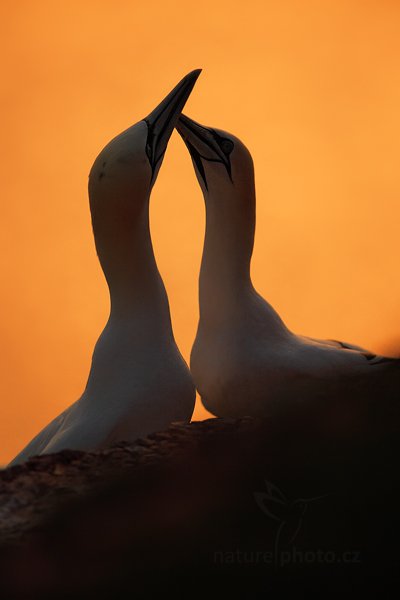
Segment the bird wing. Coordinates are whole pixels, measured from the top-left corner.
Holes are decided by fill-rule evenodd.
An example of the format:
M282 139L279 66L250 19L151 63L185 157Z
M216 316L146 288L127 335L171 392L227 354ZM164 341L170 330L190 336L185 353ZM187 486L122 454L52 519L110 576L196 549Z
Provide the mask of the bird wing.
M330 339L328 340L322 340L305 336L301 336L304 340L309 341L318 345L326 347L333 347L338 349L342 349L348 351L352 351L357 353L361 355L367 360L369 364L373 365L385 363L400 363L400 358L387 357L382 355L378 355L367 350L357 345L337 340Z
M45 447L47 446L50 441L57 433L60 429L64 421L69 409L69 408L55 418L36 435L28 444L11 462L8 466L13 466L23 462L34 456L40 455Z

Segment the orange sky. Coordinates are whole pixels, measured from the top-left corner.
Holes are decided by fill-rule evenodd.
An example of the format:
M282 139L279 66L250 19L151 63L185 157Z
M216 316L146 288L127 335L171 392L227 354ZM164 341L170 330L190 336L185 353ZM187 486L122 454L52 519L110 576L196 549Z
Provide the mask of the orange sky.
M187 105L187 113L201 122L236 133L247 144L255 159L258 202L257 229L253 271L254 282L294 331L315 336L341 338L379 351L396 352L400 346L400 235L400 175L398 167L400 152L400 4L392 0L248 0L244 2L205 0L200 3L85 0L19 0L1 8L2 80L2 217L0 221L2 308L0 317L1 387L0 418L1 433L0 464L9 460L39 429L80 395L86 382L93 346L108 316L108 292L94 251L87 195L87 174L97 153L111 137L146 115L186 72L201 66L204 70ZM151 225L157 260L169 294L176 339L187 360L197 322L197 280L204 230L204 204L186 151L176 132L171 141L151 202ZM194 416L200 419L206 414L199 405Z

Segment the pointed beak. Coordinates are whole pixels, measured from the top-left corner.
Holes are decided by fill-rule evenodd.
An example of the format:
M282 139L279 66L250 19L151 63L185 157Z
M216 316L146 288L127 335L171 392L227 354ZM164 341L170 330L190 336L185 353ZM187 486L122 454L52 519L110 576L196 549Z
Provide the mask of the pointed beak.
M146 146L146 153L149 159L153 174L153 180L157 168L163 157L166 150L169 139L176 125L181 112L201 72L201 69L197 69L186 75L164 99L144 120L148 127L148 136Z
M203 126L186 116L182 114L179 119L176 127L188 149L195 167L204 183L206 189L208 190L208 184L205 169L205 162L220 163L224 166L229 177L232 182L230 155L234 145L232 141L226 138L221 138L214 129Z
M179 118L176 128L189 149L194 148L200 155L209 160L218 159L224 161L226 157L223 154L212 129L201 125L187 116L182 114Z

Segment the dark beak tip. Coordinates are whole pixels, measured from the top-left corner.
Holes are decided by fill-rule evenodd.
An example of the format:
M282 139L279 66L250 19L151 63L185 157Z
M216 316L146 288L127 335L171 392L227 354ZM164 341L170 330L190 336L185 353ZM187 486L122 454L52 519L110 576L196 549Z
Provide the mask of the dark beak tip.
M186 75L187 78L189 78L197 80L197 79L202 71L202 69L200 68L193 70Z
M145 119L150 120L157 119L161 113L168 114L168 110L175 109L171 111L170 116L173 117L177 107L177 103L171 105L172 100L176 101L180 104L182 109L190 95L199 76L202 70L203 69L195 69L187 74L159 104ZM179 117L177 113L175 117Z
M190 123L191 119L190 119L185 115L182 112L180 115L177 123L177 127L180 126L185 125L189 123Z
M186 135L184 130L179 124L179 120L175 127L176 130L183 140L186 141Z
M148 136L147 143L150 147L150 151L147 154L154 173L155 167L162 158L173 130L176 126L182 110L186 103L202 70L200 69L195 69L182 78L181 80L151 113L145 118L148 128Z
M184 125L184 121L179 118L175 126L176 131L178 132L184 141L186 141L187 137L187 129Z
M183 81L184 83L184 87L187 91L187 93L189 96L196 83L199 76L202 71L202 69L197 69L190 72L185 76Z

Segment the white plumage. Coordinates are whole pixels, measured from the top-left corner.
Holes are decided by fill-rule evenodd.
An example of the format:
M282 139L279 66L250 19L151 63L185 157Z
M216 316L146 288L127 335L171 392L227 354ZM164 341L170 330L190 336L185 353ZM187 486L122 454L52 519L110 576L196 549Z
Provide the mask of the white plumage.
M92 450L120 440L132 441L151 432L164 429L173 421L189 421L194 408L195 390L189 370L177 347L173 336L167 295L155 261L149 227L149 198L171 133L200 72L195 70L184 78L149 116L116 137L103 149L93 164L89 178L89 192L93 229L98 256L109 287L111 303L110 317L95 347L87 385L82 397L59 415L36 436L10 464L17 464L34 455L56 452L66 448Z
M375 355L354 345L333 341L317 340L294 334L287 328L275 310L254 289L250 276L250 266L255 230L255 191L253 163L250 153L240 140L227 132L202 126L182 114L177 127L189 150L204 197L206 208L206 229L199 284L200 321L191 356L191 372L206 409L219 416L236 417L245 415L268 416L279 412L310 408L321 409L325 416L351 425L372 423L382 417L388 424L395 414L394 427L398 424L400 396L400 360Z

